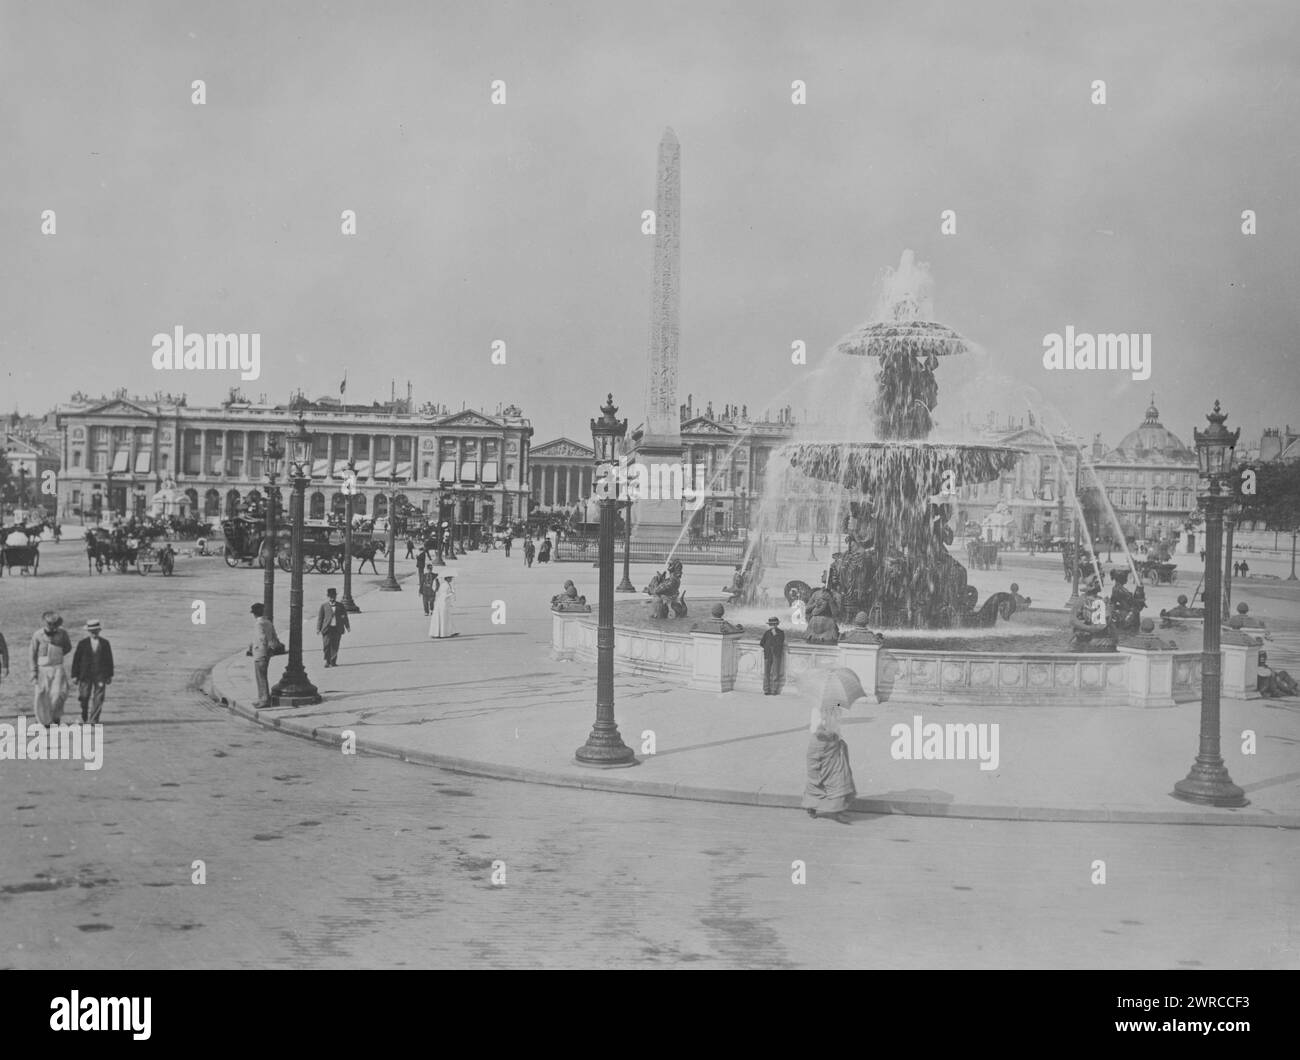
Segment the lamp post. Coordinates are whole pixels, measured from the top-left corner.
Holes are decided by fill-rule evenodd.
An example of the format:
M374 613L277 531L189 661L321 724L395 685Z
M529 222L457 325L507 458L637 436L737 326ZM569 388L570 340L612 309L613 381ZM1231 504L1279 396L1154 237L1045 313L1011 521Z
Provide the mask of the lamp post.
M444 505L443 495L448 485L440 479L437 504L437 512L432 535L435 542L435 554L429 562L434 566L444 567L446 563L443 553L443 534L442 530Z
M396 490L399 479L395 473L389 477L390 487L390 494L388 508L387 551L387 575L385 581L378 587L382 592L401 591L402 587L395 578L396 525L397 503Z
M1244 807L1248 802L1242 789L1233 784L1220 753L1220 579L1219 556L1221 548L1224 510L1233 503L1227 480L1239 431L1228 431L1223 425L1227 417L1216 400L1213 412L1206 416L1212 426L1204 432L1193 430L1200 471L1202 489L1198 499L1205 513L1206 581L1204 593L1205 613L1203 624L1201 712L1198 754L1186 778L1176 783L1172 795L1182 800L1199 804L1229 807Z
M629 498L621 504L625 507L624 521L622 578L617 588L617 592L637 592L630 579L629 565L630 561L630 544L631 540L630 529L632 510L632 499Z
M599 598L597 644L598 657L596 719L585 744L575 752L575 759L581 764L610 767L639 765L632 750L623 743L615 720L613 666L614 644L613 608L614 578L614 514L619 501L619 482L616 467L627 425L627 419L618 421L611 393L602 409L603 417L591 421L600 511L599 552Z
M265 449L264 456L268 485L265 509L264 568L264 616L271 622L274 618L274 574L277 558L277 539L276 508L278 492L275 485L280 472L280 464L284 456L284 450L279 446L275 435L270 435Z
M288 662L281 679L272 689L272 704L279 706L296 706L320 703L321 698L316 687L310 682L302 661L303 561L303 534L305 495L312 459L312 437L306 426L303 414L300 410L297 431L289 438L291 475L293 482L293 491L291 503L291 539L290 638Z
M346 476L343 489L345 496L344 562L343 575L343 605L348 613L358 613L362 611L352 598L351 589L353 519L354 499L356 492L355 458L350 457L346 465Z

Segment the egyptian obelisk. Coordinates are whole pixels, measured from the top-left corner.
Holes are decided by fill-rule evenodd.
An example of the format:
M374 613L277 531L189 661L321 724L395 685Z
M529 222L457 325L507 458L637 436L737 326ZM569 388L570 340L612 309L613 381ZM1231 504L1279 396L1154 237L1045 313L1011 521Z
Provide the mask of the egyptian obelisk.
M679 348L680 250L680 210L681 202L680 145L672 128L666 128L659 144L648 360L648 375L644 432L636 447L637 461L643 465L680 464L682 457L677 382ZM632 516L633 536L645 544L666 539L670 546L682 528L682 499L658 497L637 499Z

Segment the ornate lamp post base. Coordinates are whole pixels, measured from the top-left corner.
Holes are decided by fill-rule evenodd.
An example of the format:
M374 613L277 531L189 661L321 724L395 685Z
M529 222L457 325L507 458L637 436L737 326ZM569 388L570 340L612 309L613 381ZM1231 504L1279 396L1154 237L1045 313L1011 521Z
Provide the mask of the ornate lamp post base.
M402 586L394 579L390 580L387 580L379 586L379 591L391 592L392 591L402 591Z
M342 602L346 610L350 613L360 613L362 609L355 602L349 595L346 594Z
M611 768L636 766L640 764L632 749L624 744L616 726L604 731L594 726L586 743L575 752L575 760L580 764L591 766Z
M637 591L629 579L625 576L617 587L615 591L626 593L634 593Z
M271 701L273 706L289 706L294 707L321 703L322 699L316 687L310 681L302 668L293 673L289 667L281 679L271 690Z
M1235 785L1222 761L1204 761L1198 757L1185 779L1176 783L1172 796L1187 802L1218 807L1239 808L1248 805L1249 801L1242 788Z

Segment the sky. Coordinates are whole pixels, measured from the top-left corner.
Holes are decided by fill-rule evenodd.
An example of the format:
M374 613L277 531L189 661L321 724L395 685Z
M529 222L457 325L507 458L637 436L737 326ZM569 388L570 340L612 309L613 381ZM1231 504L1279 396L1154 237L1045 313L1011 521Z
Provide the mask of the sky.
M349 401L381 400L410 383L416 400L489 409L514 402L533 420L535 444L560 434L584 441L607 391L634 424L643 418L653 248L640 216L654 206L657 142L668 125L682 142L680 397L759 410L815 400L803 380L837 338L871 316L882 275L909 247L933 272L935 315L981 346L983 387L942 392L943 411L1022 413L1026 396L1113 444L1139 423L1153 392L1164 424L1187 441L1217 397L1247 438L1269 425L1300 424L1297 170L1299 15L1295 3L726 3L293 2L0 2L0 410L43 411L76 391L188 392L190 404L216 403L236 384L250 397L334 396L346 370ZM153 336L182 325L187 331L261 334L261 378L242 383L230 372L159 372L151 364ZM1044 369L1044 335L1075 331L1150 333L1152 374ZM791 342L806 342L809 365L791 364ZM356 211L357 235L341 234L341 211ZM942 211L956 211L956 234L940 234ZM1257 235L1242 234L1242 210L1255 210ZM506 104L491 104L492 81L506 82ZM492 364L493 340L506 342L506 364ZM791 103L794 80L806 82L806 104ZM44 210L55 210L56 234L41 233ZM1092 103L1094 80L1106 82L1106 104ZM192 103L194 80L206 82L206 103Z

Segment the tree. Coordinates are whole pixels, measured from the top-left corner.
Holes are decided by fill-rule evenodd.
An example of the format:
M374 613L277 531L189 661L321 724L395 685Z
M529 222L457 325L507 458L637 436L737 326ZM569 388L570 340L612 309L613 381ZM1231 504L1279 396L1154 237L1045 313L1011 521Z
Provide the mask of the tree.
M1243 518L1262 521L1272 530L1290 533L1292 537L1291 570L1287 580L1297 580L1296 565L1297 539L1300 535L1300 462L1269 462L1252 465L1235 471L1232 480L1235 500L1240 505ZM1242 493L1243 487L1252 480L1249 472L1253 472L1254 493Z

